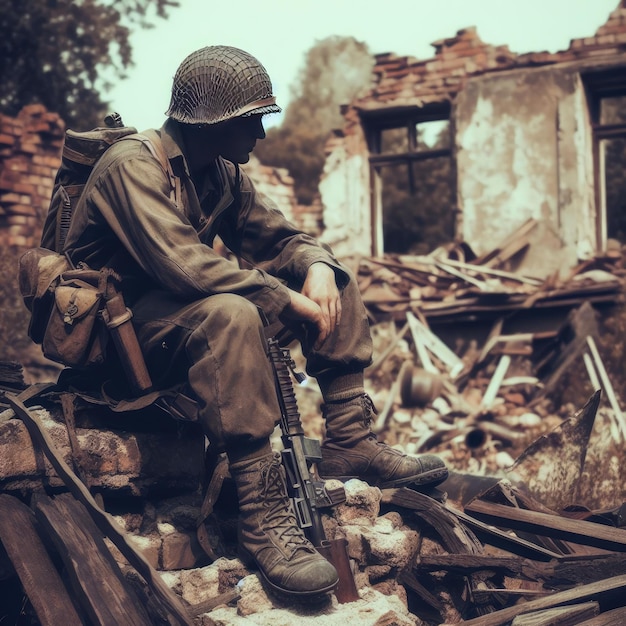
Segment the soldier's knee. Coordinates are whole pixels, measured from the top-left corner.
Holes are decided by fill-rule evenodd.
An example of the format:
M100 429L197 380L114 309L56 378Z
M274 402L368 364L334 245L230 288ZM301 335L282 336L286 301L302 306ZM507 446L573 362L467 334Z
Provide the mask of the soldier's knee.
M234 294L220 294L206 298L206 305L207 311L206 322L212 325L213 328L243 328L247 329L258 328L262 328L263 322L261 315L257 307L251 302L245 298Z

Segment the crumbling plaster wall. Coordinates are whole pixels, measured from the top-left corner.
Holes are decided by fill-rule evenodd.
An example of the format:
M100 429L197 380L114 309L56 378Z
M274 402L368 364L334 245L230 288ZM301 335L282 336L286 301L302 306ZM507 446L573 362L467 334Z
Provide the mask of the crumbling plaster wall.
M338 138L333 145L327 146L328 153L319 190L323 207L333 207L323 212L324 228L321 239L330 245L338 257L343 258L356 254L370 255L372 234L371 212L363 209L370 206L370 194L369 183L370 177L366 143L362 128L358 125L352 134L344 138Z
M420 109L428 105L450 103L457 176L458 238L466 241L479 254L495 247L530 216L540 221L523 262L524 269L545 277L558 269L561 273L604 247L602 228L598 228L594 193L593 150L587 102L580 71L613 67L620 72L626 68L626 0L620 0L604 24L591 36L572 40L568 49L557 52L534 52L517 55L504 46L493 46L482 41L474 28L459 30L456 36L434 42L435 56L425 60L388 53L376 55L372 90L344 107L344 124L341 135L330 140L328 159L320 187L326 230L324 237L342 256L344 249L351 254L371 255L374 236L380 239L380 232L363 233L363 229L372 227L372 200L378 191L370 187L369 154L359 115L397 110Z
M593 199L593 166L589 141L589 123L582 82L576 68L549 68L514 71L470 78L455 102L457 180L458 204L463 216L461 236L479 256L486 252L530 218L538 219L538 226L531 235L531 249L524 259L524 271L543 275L571 267L581 258L588 258L595 250L595 209Z

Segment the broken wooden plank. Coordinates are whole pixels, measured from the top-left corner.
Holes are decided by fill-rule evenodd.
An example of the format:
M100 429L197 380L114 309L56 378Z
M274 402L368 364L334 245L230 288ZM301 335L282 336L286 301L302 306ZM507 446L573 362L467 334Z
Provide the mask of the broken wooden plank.
M418 556L414 568L421 571L446 571L462 575L468 575L475 572L489 570L500 572L505 575L535 581L543 581L544 585L552 589L560 589L598 581L617 575L626 574L626 560L622 553L607 553L595 555L584 555L562 556L547 562L540 562L531 559L514 556L495 556L487 554L478 555L456 554L433 554Z
M626 423L625 418L618 401L616 395L598 351L594 340L592 336L587 336L586 340L597 371L602 382L602 388L606 394L615 416L620 424L623 436L626 437Z
M452 266L448 266L443 262L436 262L435 266L439 269L452 275L478 288L482 292L488 293L494 290L487 281L477 279L461 272Z
M515 617L512 622L511 626L576 626L582 620L597 616L599 612L599 606L597 602L592 601L569 606L557 607L520 615Z
M43 451L58 475L64 482L76 499L84 505L101 532L111 540L129 562L148 583L153 591L170 613L172 618L186 626L193 626L192 620L181 601L165 583L161 577L140 552L136 550L115 520L108 514L100 508L87 488L78 478L58 453L48 433L36 415L28 410L19 397L7 394L6 398L14 412L24 423L32 439Z
M626 575L622 575L555 593L549 596L528 601L524 603L505 608L487 615L482 615L476 618L457 622L465 626L503 626L509 623L518 615L558 606L591 600L600 602L601 608L603 601L611 601L617 604L623 603L626 589Z
M476 538L472 531L462 525L454 514L446 507L427 495L408 488L382 489L382 495L381 502L403 507L413 511L421 518L433 527L441 537L443 546L448 550L455 553L478 554L483 553L483 546Z
M542 561L548 561L554 559L558 559L561 555L553 551L505 532L469 515L455 509L448 507L450 511L475 532L476 535L488 544L518 555Z
M490 267L501 263L512 257L516 251L518 252L529 243L528 234L538 225L538 221L533 218L529 218L519 227L512 233L501 241L495 248L472 261L475 265L486 265Z
M491 407L496 398L498 391L511 363L511 357L505 354L501 356L493 376L492 377L481 401L479 409L486 409Z
M623 626L626 622L626 607L620 607L604 612L597 616L578 623L578 626Z
M440 374L439 370L433 363L428 353L419 322L411 312L406 313L407 322L410 330L417 356L424 370L434 374Z
M477 604L481 605L495 598L503 605L512 599L519 599L529 597L546 596L550 595L554 592L540 589L527 589L522 587L518 589L500 588L482 588L472 591L472 600Z
M532 343L536 335L532 333L517 333L515 334L490 336L485 343L477 360L477 364L483 362L488 354L499 344L504 343ZM528 354L532 352L532 347L529 353L528 350L522 354Z
M70 596L39 534L40 530L32 510L16 498L7 494L0 494L0 540L4 547L22 584L24 590L42 626L58 626L62 624L78 625L83 623L79 616Z
M516 487L507 480L502 480L480 496L480 500L501 504L509 505L528 510L541 512L557 516L556 512L550 509L524 491L525 486ZM580 552L580 546L572 546L566 542L559 539L555 539L542 535L521 531L515 533L522 538L542 546L563 555L568 555ZM613 571L612 575L618 573Z
M150 626L151 622L146 611L126 585L120 570L106 546L98 529L84 507L69 494L63 494L53 499L42 494L34 494L32 505L38 520L55 546L64 564L74 591L91 623L103 626L122 624L130 626Z
M540 566L546 581L550 580L551 587L558 588L580 584L585 584L601 580L612 576L626 574L626 559L622 553L604 553L606 554L564 556L557 560Z
M409 588L423 601L438 611L443 611L444 607L443 603L423 585L418 580L413 573L407 570L403 570L399 576L399 582Z
M486 570L494 570L512 577L520 576L532 581L545 580L546 576L544 572L550 564L538 563L532 560L516 556L496 556L485 554L427 554L418 556L414 565L414 569L425 571L446 571L464 575L468 575L475 572Z
M451 378L455 378L464 368L464 363L450 348L433 333L409 311L406 315L408 321L414 338L418 337L419 339L416 343L422 342L448 369Z
M453 267L470 271L474 273L494 276L507 279L508 280L528 284L534 286L540 286L543 282L541 279L525 276L521 274L509 272L492 268L487 266L478 265L471 263L465 263L449 259L441 262Z
M582 520L576 520L559 516L479 500L475 500L466 506L465 510L478 518L501 527L532 532L550 537L555 537L585 545L591 545L612 551L626 552L626 530L620 529Z

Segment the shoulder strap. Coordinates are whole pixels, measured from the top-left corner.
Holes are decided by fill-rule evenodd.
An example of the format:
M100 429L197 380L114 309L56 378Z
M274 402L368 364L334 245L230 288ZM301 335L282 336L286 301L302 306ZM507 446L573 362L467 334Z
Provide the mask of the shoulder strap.
M150 151L154 158L159 161L161 166L167 175L170 183L170 197L176 206L180 206L182 192L180 178L175 176L169 159L163 147L160 135L156 130L150 129L134 135L134 137L142 141Z

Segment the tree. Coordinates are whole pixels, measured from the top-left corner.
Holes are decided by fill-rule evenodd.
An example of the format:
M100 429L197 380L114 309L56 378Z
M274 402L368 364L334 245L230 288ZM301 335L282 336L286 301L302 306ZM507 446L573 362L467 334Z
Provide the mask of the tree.
M0 111L14 117L25 104L40 103L60 115L67 125L76 128L90 128L100 123L108 105L101 95L111 85L103 77L103 70L113 70L113 76L123 79L125 70L132 65L132 48L129 40L133 27L151 27L149 15L153 11L159 18L167 17L168 8L180 5L176 0L0 0Z
M319 180L324 164L324 146L330 132L343 124L339 106L349 102L358 94L369 87L371 73L374 61L365 44L350 37L331 36L318 42L307 52L299 80L292 88L292 96L280 127L269 129L266 139L255 147L255 153L264 164L288 169L295 180L295 193L300 203L310 204L316 196Z

